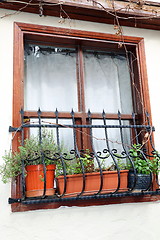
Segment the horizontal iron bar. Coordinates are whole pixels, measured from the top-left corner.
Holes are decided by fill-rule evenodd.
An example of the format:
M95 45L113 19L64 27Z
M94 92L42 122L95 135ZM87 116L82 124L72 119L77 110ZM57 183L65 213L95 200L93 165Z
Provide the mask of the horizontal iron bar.
M23 130L20 128L15 128L11 126L9 126L9 132L17 132L15 131L19 132Z
M122 197L126 197L131 196L135 197L136 196L153 195L160 195L160 191L144 191L140 192L127 192L123 193L105 194L91 195L87 196L71 197L64 198L66 197L60 198L55 198L37 199L29 199L25 200L19 199L9 198L9 204L16 202L21 202L23 204L34 204L47 203L65 202L69 201L84 200L101 199L111 198L116 197L114 198Z
M66 125L62 124L64 125L58 124L30 124L26 125L26 124L21 126L24 128L30 128L28 127L33 128L43 127L56 128L56 127L63 128L143 128L150 129L151 127L152 131L155 131L155 128L149 125L73 125L75 124L71 125Z
M22 199L20 198L15 198L17 199L13 198L9 198L8 201L9 204L16 203L21 203L22 201Z

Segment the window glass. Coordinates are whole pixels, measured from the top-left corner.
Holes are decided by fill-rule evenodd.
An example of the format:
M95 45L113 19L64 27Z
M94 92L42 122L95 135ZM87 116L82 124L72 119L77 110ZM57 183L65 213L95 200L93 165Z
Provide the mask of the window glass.
M60 111L71 111L72 107L76 112L78 103L77 102L77 90L76 67L76 50L71 48L63 48L47 46L29 45L27 44L25 47L25 110L36 110L40 107L41 111L55 111L56 107Z
M104 110L108 113L117 113L118 109L122 113L128 114L132 114L132 104L131 87L129 70L126 57L123 55L117 55L104 52L100 51L86 51L84 54L85 79L85 86L86 106L87 110L89 108L93 112L98 112Z

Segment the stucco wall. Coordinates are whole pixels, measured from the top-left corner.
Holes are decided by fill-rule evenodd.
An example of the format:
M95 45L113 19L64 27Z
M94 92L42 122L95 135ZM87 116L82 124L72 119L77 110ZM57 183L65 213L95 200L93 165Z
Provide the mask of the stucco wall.
M0 238L4 240L18 239L25 240L39 240L52 238L57 240L70 239L87 239L101 240L105 239L116 240L118 239L135 240L143 239L148 240L159 240L159 228L158 224L160 211L160 202L148 203L120 204L115 205L84 207L85 208L74 207L70 208L64 207L54 210L41 210L29 212L17 213L11 213L10 206L7 202L10 192L10 184L5 185L0 181ZM116 33L111 25L93 23L73 20L60 23L58 18L52 17L40 17L32 14L22 13L6 16L0 19L0 98L1 102L0 107L1 116L0 121L0 157L4 154L5 149L9 149L11 144L11 134L8 133L8 128L12 123L12 95L13 73L13 21L67 28L102 32L109 33ZM153 123L156 128L155 141L157 148L160 149L160 126L159 122L160 116L159 104L160 100L160 83L159 79L160 73L159 63L160 49L160 32L156 31L124 27L124 35L143 37L145 41L146 58L149 84ZM15 12L4 10L0 10L0 17ZM0 158L0 163L2 163L2 158Z

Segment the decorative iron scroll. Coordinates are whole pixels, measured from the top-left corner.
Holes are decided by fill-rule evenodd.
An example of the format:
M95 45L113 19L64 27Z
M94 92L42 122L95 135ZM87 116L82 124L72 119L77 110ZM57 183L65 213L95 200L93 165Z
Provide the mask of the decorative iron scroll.
M72 109L71 116L72 124L63 124L59 123L59 114L57 109L55 112L55 122L50 123L43 121L42 113L40 109L37 112L37 122L27 121L23 110L20 111L22 120L21 126L18 129L10 127L10 131L21 131L22 139L22 147L25 143L25 131L29 129L38 129L38 136L40 147L43 142L43 133L44 129L55 129L55 135L56 151L46 150L41 149L39 153L35 153L34 157L26 159L22 159L22 173L21 177L22 193L22 197L17 199L9 198L9 203L20 202L27 204L46 202L54 202L69 201L77 199L95 199L115 197L147 195L149 194L154 195L159 194L158 171L159 165L159 155L154 146L152 136L154 129L150 124L149 116L146 112L147 125L137 125L134 112L128 125L124 124L120 111L117 116L118 125L107 124L107 114L103 111L101 119L104 124L93 124L92 112L88 111L88 125L80 125L76 124L75 114ZM43 188L39 196L28 196L26 186L26 166L29 161L29 165L35 164L36 161L42 165L43 178L42 180ZM60 136L60 129L67 128L72 129L73 143L73 149L68 150L62 147ZM81 131L82 135L85 128L89 129L88 136L90 149L79 149L77 142L78 135L77 132ZM54 182L54 191L48 189L48 170L46 159L56 166L55 175L53 180ZM105 148L97 151L94 140L94 129L103 129L103 147L105 143ZM115 143L120 145L119 149L113 148L114 144L113 139L112 142L108 133L115 128L120 137L119 142L115 139ZM146 170L147 179L144 179L143 176L139 176L138 172L141 167L141 163L145 165L148 172ZM126 143L124 139L125 129L130 130L131 136L130 143ZM153 175L156 175L157 183L157 189L152 189L153 181ZM145 181L145 185L141 188L140 183ZM150 162L155 161L154 169ZM150 153L148 149L151 149Z

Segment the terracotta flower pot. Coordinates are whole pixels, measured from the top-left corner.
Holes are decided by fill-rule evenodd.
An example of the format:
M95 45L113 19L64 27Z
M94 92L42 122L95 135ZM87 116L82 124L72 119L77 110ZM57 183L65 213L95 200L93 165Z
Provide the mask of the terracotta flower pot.
M81 174L75 174L73 175L67 175L67 184L65 196L71 197L72 196L76 196L81 192L83 185L83 175ZM117 189L118 181L118 176L117 171L103 171L103 187L101 193L107 193L115 191ZM100 187L100 181L101 183L100 177L100 173L98 172L95 172L91 173L86 173L86 179L85 190L83 194L84 195L88 195L97 193ZM128 180L128 170L121 170L120 173L120 186L119 191L126 191L128 190L127 186ZM58 193L62 195L64 188L64 178L63 176L59 176L56 180L57 180L57 185Z
M37 165L32 165L26 166L26 173L27 175L25 179L26 185L26 197L33 197L42 196L44 191L44 178L43 165L41 164ZM47 196L52 195L55 193L54 186L54 181L55 171L56 165L52 164L47 166L46 167L46 194Z

